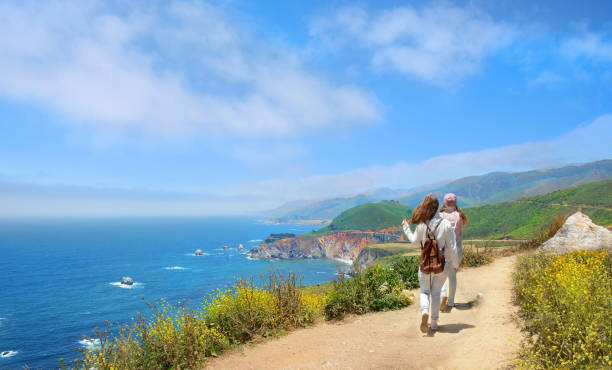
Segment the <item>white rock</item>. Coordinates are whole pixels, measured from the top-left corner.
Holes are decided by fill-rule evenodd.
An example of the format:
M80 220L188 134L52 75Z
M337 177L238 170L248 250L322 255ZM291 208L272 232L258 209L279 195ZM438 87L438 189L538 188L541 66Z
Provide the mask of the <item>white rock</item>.
M580 212L576 212L568 218L564 224L554 236L543 244L538 250L540 252L555 252L564 253L576 250L594 250L603 248L612 249L612 232L605 228L594 224L589 217Z

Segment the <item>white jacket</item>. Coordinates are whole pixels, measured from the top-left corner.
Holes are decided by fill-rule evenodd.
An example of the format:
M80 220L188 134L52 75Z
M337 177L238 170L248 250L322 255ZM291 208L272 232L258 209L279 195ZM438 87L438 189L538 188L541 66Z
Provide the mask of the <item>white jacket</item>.
M455 233L450 222L436 214L429 222L429 228L433 231L439 221L440 223L434 235L438 243L439 248L444 248L445 258L445 270L448 271L447 268L458 268L460 263L457 250ZM410 243L422 245L425 240L426 232L426 227L425 223L419 223L416 227L414 234L411 230L409 224L405 224L403 227L405 233Z

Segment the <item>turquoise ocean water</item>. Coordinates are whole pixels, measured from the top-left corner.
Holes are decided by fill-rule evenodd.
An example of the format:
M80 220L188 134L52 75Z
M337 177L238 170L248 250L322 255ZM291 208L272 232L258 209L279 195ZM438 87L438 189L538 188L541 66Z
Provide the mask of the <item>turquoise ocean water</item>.
M151 302L164 298L170 303L177 303L187 298L194 307L215 289L225 287L241 277L258 277L272 270L294 271L308 284L327 282L334 278L338 268L347 268L334 261L323 260L270 261L252 260L236 249L241 242L247 251L271 233L287 232L302 233L312 230L309 226L270 225L248 218L218 218L173 218L72 220L0 221L0 353L9 352L0 358L0 368L57 368L60 357L69 362L78 356L78 349L84 345L82 334L91 334L95 326L104 327L106 320L115 323L129 323L138 311L147 312L147 308L141 297ZM131 276L136 283L128 290L118 284L123 276ZM205 256L197 257L192 254L198 248L205 252ZM222 250L226 244L231 250Z

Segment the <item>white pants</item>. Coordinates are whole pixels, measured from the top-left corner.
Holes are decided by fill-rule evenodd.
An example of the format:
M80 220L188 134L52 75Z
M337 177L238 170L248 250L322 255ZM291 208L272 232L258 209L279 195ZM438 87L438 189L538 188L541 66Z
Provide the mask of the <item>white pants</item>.
M448 281L449 282L445 281L440 294L444 297L448 297L447 306L454 306L454 302L457 284L457 280L456 273L451 266L448 270ZM461 243L457 243L457 248L459 263L461 263L462 257L462 247ZM448 285L448 295L447 292L447 283Z
M430 303L431 300L431 317L432 321L437 321L439 316L440 306L440 297L441 289L447 277L448 265L442 273L434 274L423 274L419 269L418 275L420 286L420 298L421 312L422 314L429 313Z

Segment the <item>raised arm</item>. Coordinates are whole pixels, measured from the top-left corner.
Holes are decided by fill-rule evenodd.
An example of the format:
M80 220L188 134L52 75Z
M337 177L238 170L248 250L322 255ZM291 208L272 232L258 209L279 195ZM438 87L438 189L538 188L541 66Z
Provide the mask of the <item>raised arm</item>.
M407 237L408 241L413 244L414 244L418 241L422 241L422 236L420 232L421 227L420 229L417 224L417 226L414 233L411 231L409 223L405 220L402 223L403 228L404 232Z

